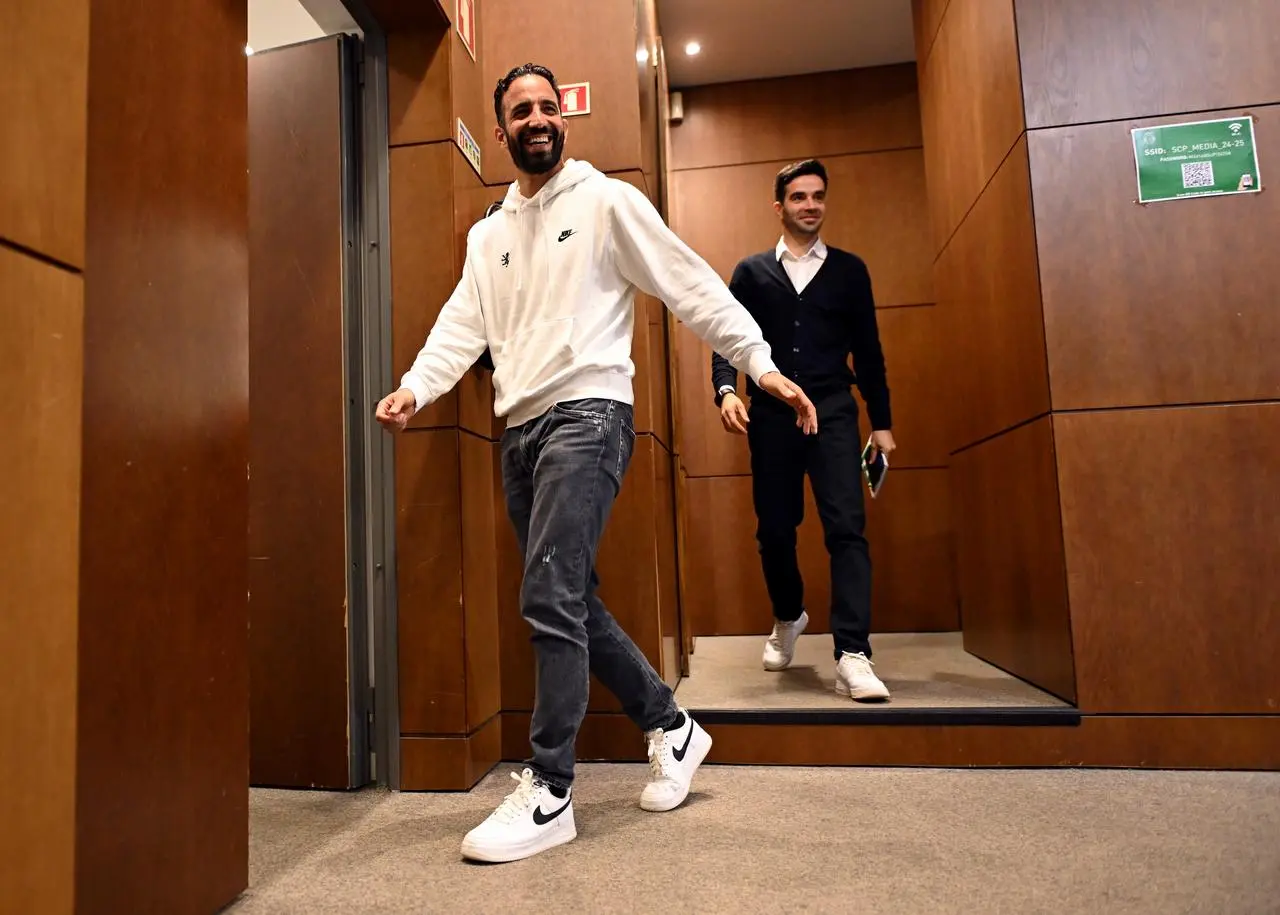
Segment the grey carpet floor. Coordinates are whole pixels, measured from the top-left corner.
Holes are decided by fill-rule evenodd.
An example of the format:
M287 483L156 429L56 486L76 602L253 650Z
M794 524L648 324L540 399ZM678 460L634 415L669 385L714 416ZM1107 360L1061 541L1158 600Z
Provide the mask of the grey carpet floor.
M798 641L792 667L782 672L765 671L760 662L766 636L700 636L690 660L690 676L680 681L676 696L684 707L694 709L851 709L884 707L862 705L834 694L835 671L830 634L803 634ZM875 673L889 686L893 708L1036 707L1063 707L1062 701L964 651L961 632L949 633L897 633L873 635Z
M1280 912L1280 774L1065 770L974 770L703 767L687 805L668 814L647 814L635 806L646 768L614 764L581 766L575 797L578 840L523 862L497 866L465 864L457 853L462 835L491 811L513 784L502 765L469 794L396 794L372 790L350 795L262 790L251 792L251 889L229 911L238 915L301 913L504 913L546 911L578 913L899 913L903 915L1077 913L1252 915Z

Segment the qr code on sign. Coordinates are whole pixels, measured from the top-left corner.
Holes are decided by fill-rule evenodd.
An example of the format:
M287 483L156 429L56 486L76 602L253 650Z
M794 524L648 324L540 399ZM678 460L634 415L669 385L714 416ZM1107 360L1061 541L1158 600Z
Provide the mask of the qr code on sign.
M1199 162L1183 162L1182 167L1183 188L1200 188L1211 187L1215 184L1212 160Z

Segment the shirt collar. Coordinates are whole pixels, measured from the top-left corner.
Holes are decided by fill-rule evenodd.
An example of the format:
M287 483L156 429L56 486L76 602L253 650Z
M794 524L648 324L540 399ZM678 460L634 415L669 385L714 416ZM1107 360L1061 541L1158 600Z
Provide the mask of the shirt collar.
M781 262L785 256L798 261L812 257L820 260L825 260L827 253L827 248L820 236L805 254L798 257L792 254L786 245L785 239L780 237L775 249L776 259Z

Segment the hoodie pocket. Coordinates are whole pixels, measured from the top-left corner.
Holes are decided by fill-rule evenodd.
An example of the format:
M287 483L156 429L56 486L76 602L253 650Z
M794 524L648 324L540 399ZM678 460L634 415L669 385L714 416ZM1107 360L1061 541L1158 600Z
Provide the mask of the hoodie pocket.
M543 385L549 378L572 365L576 356L573 341L574 317L567 317L537 323L523 329L502 345L502 366L495 374L495 385L500 386L505 394L518 396L532 392Z

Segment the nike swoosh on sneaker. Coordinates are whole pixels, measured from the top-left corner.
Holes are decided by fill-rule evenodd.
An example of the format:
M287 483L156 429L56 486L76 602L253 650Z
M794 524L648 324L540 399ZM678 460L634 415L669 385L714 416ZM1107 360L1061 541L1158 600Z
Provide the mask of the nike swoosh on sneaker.
M688 731L683 747L677 748L673 748L672 752L674 757L677 762L682 762L690 745L694 729L691 719Z
M571 799L568 799L562 807L552 813L548 814L544 813L540 805L534 809L532 817L535 824L539 826L545 825L554 820L564 812L571 805Z

